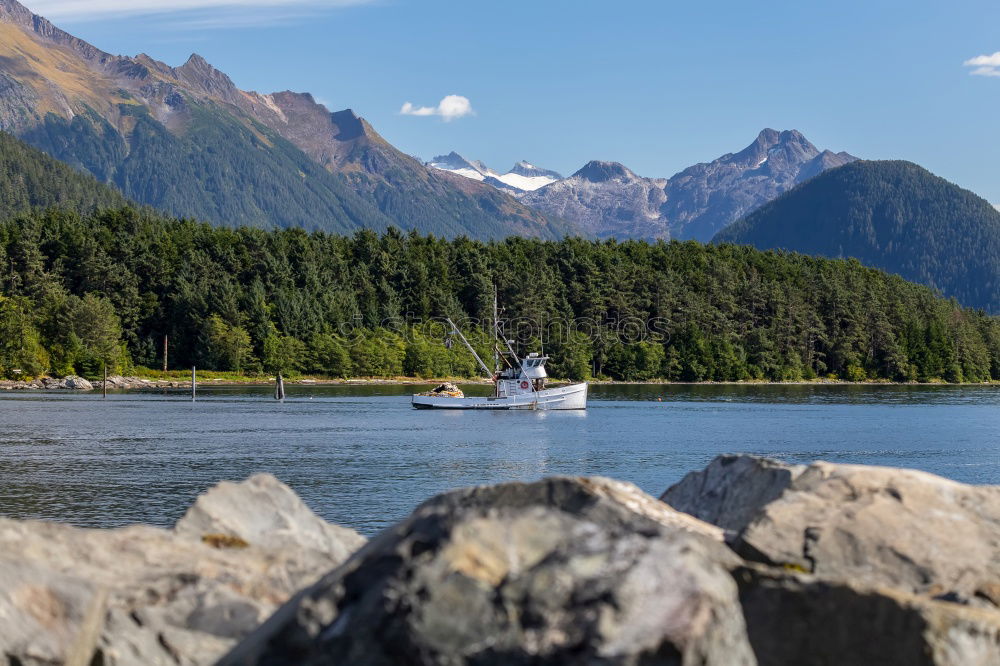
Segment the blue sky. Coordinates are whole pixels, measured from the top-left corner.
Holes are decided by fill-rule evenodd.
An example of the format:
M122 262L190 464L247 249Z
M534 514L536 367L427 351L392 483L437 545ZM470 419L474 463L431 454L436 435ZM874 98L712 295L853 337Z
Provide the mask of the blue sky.
M469 0L262 0L238 3L226 0L27 0L27 6L106 51L131 55L143 52L175 66L197 51L245 89L310 91L333 110L352 107L398 148L424 159L453 150L504 171L521 158L569 174L591 159L619 160L641 175L667 177L685 166L743 148L764 127L800 130L818 146L865 157L909 159L995 202L1000 202L1000 75L1000 39L1000 3L981 1L880 0L825 2L670 1L506 0L500 3ZM404 103L434 109L448 94L467 98L474 114L450 118L399 113ZM453 116L464 109L452 99ZM963 64L981 55L978 67Z

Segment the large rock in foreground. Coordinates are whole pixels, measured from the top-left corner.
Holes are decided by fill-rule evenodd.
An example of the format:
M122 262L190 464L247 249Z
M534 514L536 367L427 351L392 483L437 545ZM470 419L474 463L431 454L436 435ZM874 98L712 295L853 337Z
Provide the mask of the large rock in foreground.
M713 461L705 471L690 474L662 496L673 506L721 526L737 530L731 541L736 552L751 560L874 586L889 586L905 592L976 601L1000 606L1000 486L971 486L915 470L815 462L806 468L745 456L724 456Z
M798 476L781 497L763 507L737 538L735 549L749 559L799 568L822 576L840 578L876 586L888 586L911 593L954 597L961 600L980 600L1000 606L1000 486L969 486L919 471L816 462Z
M1000 663L1000 612L990 609L973 608L883 588L875 588L788 571L751 565L735 570L750 641L760 666L839 666L843 665L914 666L995 666Z
M341 563L364 539L352 531L323 524L288 488L269 475L258 475L241 484L222 484L203 497L173 531L144 526L105 530L77 528L63 524L0 519L0 652L10 664L33 665L171 666L210 664L250 632L299 589L314 582L322 572Z
M745 455L719 455L703 470L690 472L678 483L668 489L660 499L674 508L729 531L739 532L753 519L764 506L780 497L793 481L805 468L800 465L788 465L777 461Z
M720 531L666 507L630 485L603 479L552 478L531 484L514 483L450 492L424 503L406 520L385 532L318 583L299 594L223 660L220 664L351 664L355 666L394 664L699 664L754 665L731 571L740 561L720 542Z
M933 664L950 666L1000 664L1000 487L966 485L914 470L817 462L805 468L747 456L721 456L703 471L691 473L662 496L674 506L728 529L727 540L740 555L756 563L735 571L750 639L760 664Z
M328 523L320 518L287 486L269 474L257 474L240 483L223 481L200 496L173 529L179 535L200 539L205 535L226 535L267 550L281 551L294 546L302 557L315 563L304 562L311 570L322 572L332 559L339 563L344 561L367 541L354 530Z

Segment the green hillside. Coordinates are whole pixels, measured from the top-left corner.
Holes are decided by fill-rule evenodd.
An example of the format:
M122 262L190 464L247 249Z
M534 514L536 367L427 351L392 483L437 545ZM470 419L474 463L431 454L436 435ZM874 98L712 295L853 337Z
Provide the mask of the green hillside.
M102 207L118 207L125 204L125 198L117 191L28 145L8 134L0 131L0 220L39 207L59 206L67 209L89 212Z
M22 138L51 155L117 186L128 198L180 217L196 218L230 226L242 225L269 228L301 227L310 230L349 232L361 228L386 229L391 220L350 188L341 177L330 173L267 128L258 127L256 134L227 112L213 107L191 107L189 128L178 137L149 115L145 107L121 105L123 110L132 114L133 127L127 138L96 114L77 115L71 122L49 113L43 124L25 134Z
M719 233L712 242L746 244L762 249L778 248L827 257L853 257L865 264L896 273L909 280L928 285L968 306L1000 314L1000 213L985 200L907 161L859 161L824 173L799 186Z
M569 379L599 375L622 380L794 380L816 378L976 381L1000 379L1000 321L935 296L930 289L851 261L821 259L730 245L564 240L556 242L514 238L487 243L460 238L451 241L392 230L381 236L366 230L347 236L291 230L223 229L125 208L85 216L52 210L0 223L0 265L12 267L0 276L0 371L97 373L103 360L124 369L131 363L158 367L163 336L170 336L172 366L251 372L306 372L339 376L473 375L476 366L460 346L445 350L442 327L429 323L443 316L472 319L465 328L483 353L495 283L506 317L519 323L509 331L524 351L543 349L553 356L552 373Z

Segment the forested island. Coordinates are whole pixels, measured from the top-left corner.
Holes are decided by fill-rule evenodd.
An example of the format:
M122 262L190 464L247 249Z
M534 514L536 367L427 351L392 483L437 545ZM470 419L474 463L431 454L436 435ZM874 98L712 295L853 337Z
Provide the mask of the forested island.
M727 245L669 242L507 239L503 241L446 240L392 229L381 235L366 230L347 236L293 230L223 229L126 206L85 214L58 208L18 215L0 223L0 374L8 378L45 375L98 375L105 363L114 372L161 367L164 336L169 342L169 367L226 370L250 376L277 372L335 377L473 377L476 363L460 345L446 347L441 317L464 320L474 345L488 358L494 286L511 335L523 351L543 349L552 356L551 374L564 379L604 378L627 381L791 381L815 379L976 382L1000 380L1000 320L938 297L932 290L857 263Z

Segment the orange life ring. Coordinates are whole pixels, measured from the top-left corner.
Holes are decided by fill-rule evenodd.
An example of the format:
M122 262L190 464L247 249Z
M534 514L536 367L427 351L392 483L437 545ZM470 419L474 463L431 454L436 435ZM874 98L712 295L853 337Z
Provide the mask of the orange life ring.
M527 381L521 381L520 386L521 389L527 389L529 386L529 382Z

